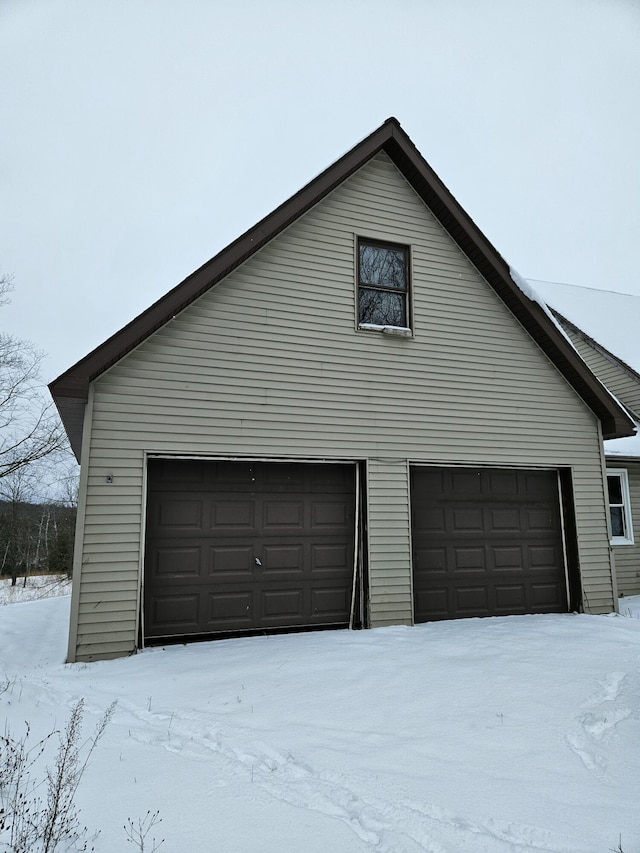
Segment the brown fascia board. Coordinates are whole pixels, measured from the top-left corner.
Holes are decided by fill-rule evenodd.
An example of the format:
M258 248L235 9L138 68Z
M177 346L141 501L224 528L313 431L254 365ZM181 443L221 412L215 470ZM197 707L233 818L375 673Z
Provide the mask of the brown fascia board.
M633 463L640 464L640 456L633 456L629 455L627 456L619 454L607 454L605 449L605 459L608 464L610 464L610 467L615 467L615 462L628 464Z
M87 399L89 383L227 275L323 198L384 147L389 137L388 127L399 126L396 119L388 119L384 124L299 191L175 287L119 331L49 384L52 395L78 396Z
M54 399L66 398L65 415L70 416L69 398L76 398L78 411L74 417L75 424L87 398L90 382L101 374L233 270L327 195L380 151L385 151L417 193L515 316L599 418L606 438L621 437L633 434L633 424L609 396L539 305L528 298L513 281L508 265L453 197L413 144L396 119L392 117L309 183L119 331L51 383L49 388Z

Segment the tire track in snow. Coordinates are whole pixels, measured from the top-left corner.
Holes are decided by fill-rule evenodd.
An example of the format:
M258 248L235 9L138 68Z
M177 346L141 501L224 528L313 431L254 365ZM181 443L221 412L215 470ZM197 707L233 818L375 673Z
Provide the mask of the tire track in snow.
M210 718L198 712L190 714L149 711L127 702L121 702L118 707L116 723L126 726L128 716L136 721L131 728L131 736L143 743L155 745L200 761L204 750L216 754L227 761L235 773L241 769L250 775L251 781L272 797L298 808L311 810L344 823L371 849L383 853L511 853L518 850L545 853L572 853L573 848L543 829L512 822L490 819L481 823L459 817L438 806L412 801L391 802L387 799L357 794L344 775L319 769L288 752L283 752L262 741L253 739L253 733L244 729L213 725Z
M358 795L344 775L319 769L298 759L290 752L282 752L255 738L252 730L216 724L207 713L197 712L153 711L124 699L119 699L112 724L130 729L130 736L141 743L162 748L199 762L207 753L219 756L228 766L231 773L250 774L251 782L270 796L297 808L310 810L344 823L372 850L384 853L532 853L574 853L575 843L571 846L542 828L489 818L482 822L474 822L433 804L414 801L390 802L388 798ZM57 689L48 678L26 676L26 683L37 685L42 697L54 707L73 707L76 700ZM106 707L97 701L100 691L91 691L93 701L84 703L86 712L99 719ZM603 687L604 700L618 695L623 673L617 687L612 683ZM585 705L597 703L598 699L590 699Z

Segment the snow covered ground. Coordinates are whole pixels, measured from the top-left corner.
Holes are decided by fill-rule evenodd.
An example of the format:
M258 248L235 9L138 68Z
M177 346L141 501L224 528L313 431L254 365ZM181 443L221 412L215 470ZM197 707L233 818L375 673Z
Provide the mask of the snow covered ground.
M365 631L294 634L151 649L125 660L65 666L68 595L0 607L0 677L2 710L13 733L21 734L28 719L36 735L65 724L71 706L81 697L86 698L86 734L114 698L118 706L76 795L84 824L102 831L94 843L96 853L115 853L129 849L122 825L159 808L162 822L152 834L166 839L160 853L357 853L362 850L405 853L607 853L621 842L625 853L640 852L640 597L621 600L621 612L634 618L575 615L476 619Z
M37 600L50 597L70 594L71 588L71 582L63 575L48 575L46 576L32 576L28 577L25 585L24 578L18 578L16 585L12 586L10 580L5 578L0 580L0 605L20 602Z

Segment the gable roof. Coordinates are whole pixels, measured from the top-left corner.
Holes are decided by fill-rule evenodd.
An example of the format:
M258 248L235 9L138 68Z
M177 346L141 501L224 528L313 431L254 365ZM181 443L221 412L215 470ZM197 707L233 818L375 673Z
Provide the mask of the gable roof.
M348 178L379 152L384 151L419 196L513 314L602 422L603 434L610 437L632 434L632 423L590 371L546 313L543 306L529 298L513 280L508 265L450 193L413 144L396 119L392 117L300 190L102 344L48 385L58 408L76 456L80 453L84 407L90 383L178 313L235 269Z

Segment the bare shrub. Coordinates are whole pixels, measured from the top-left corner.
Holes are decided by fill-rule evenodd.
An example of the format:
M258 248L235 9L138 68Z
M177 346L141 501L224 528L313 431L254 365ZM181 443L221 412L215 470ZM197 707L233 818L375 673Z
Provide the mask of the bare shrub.
M129 817L124 828L128 843L132 843L140 853L155 853L164 842L164 838L157 842L154 836L148 842L147 837L153 828L163 820L159 816L159 811L152 813L149 809L143 819L138 819L135 823Z
M87 851L87 828L81 825L75 795L96 745L102 736L115 708L115 701L103 714L92 736L82 742L82 725L85 701L81 699L73 707L64 732L54 730L34 745L30 745L30 728L28 723L23 737L15 738L8 729L0 738L0 843L6 853L55 853L64 845L67 850L71 844L78 851ZM49 741L57 733L59 740L58 749L52 767L45 767L44 778L38 771L39 761ZM42 796L39 792L44 787L47 791Z

